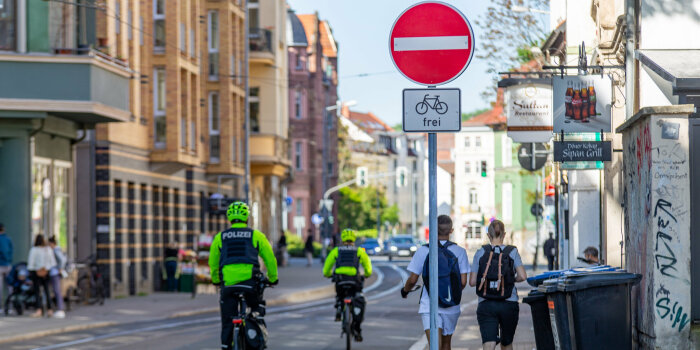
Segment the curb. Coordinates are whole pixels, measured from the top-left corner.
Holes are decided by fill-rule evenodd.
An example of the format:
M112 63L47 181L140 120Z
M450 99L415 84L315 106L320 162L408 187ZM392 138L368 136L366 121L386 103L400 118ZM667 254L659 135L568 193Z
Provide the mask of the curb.
M0 344L20 341L53 335L70 332L99 328L113 326L120 324L119 322L108 322L101 322L78 325L67 326L65 327L34 332L9 337L0 339Z
M277 306L285 304L300 303L324 298L335 295L335 286L331 284L331 285L308 290L291 293L283 297L266 301L266 306ZM219 307L213 307L211 308L200 309L173 313L166 318L168 319L191 316L209 313L219 312Z

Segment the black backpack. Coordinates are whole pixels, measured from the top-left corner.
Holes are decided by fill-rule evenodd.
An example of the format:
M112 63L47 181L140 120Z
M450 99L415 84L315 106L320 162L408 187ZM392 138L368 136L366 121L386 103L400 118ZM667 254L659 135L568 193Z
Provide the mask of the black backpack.
M515 283L515 274L514 261L510 256L511 251L516 248L513 246L506 246L503 250L499 247L493 248L489 245L485 245L481 248L485 251L479 262L477 277L476 294L484 299L495 300L505 300L511 296Z
M443 245L438 242L438 305L443 308L459 305L461 301L462 291L461 277L458 260L454 253L447 248L455 243L448 241ZM423 267L422 277L425 286L424 290L429 293L430 286L429 283L430 278L429 271L429 256L426 256Z

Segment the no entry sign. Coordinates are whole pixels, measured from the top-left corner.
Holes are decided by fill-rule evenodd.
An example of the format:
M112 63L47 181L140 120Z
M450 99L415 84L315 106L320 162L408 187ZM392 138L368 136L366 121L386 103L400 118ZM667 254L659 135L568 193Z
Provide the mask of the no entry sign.
M429 86L445 84L458 77L467 67L473 55L474 38L472 29L466 17L458 10L451 5L440 2L429 1L416 4L405 10L396 20L391 30L389 46L393 62L399 71L407 78L415 83Z

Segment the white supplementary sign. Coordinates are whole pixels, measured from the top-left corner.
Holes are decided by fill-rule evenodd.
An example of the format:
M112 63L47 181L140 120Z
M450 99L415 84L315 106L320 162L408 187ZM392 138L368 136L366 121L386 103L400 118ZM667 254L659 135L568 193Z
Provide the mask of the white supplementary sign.
M550 84L532 83L508 86L505 90L505 96L507 123L507 134L513 141L522 143L539 142L549 142L552 137L552 88Z
M459 132L461 128L461 93L459 89L455 88L450 88L446 89L403 89L403 132Z

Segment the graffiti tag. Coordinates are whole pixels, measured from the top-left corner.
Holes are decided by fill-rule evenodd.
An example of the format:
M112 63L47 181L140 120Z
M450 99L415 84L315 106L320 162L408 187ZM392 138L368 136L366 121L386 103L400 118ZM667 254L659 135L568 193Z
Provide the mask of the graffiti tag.
M671 305L671 301L669 297L663 297L656 302L656 310L658 315L663 319L667 319L672 322L671 328L678 326L678 332L681 332L690 321L686 312L683 312L683 307L679 305L677 301Z

